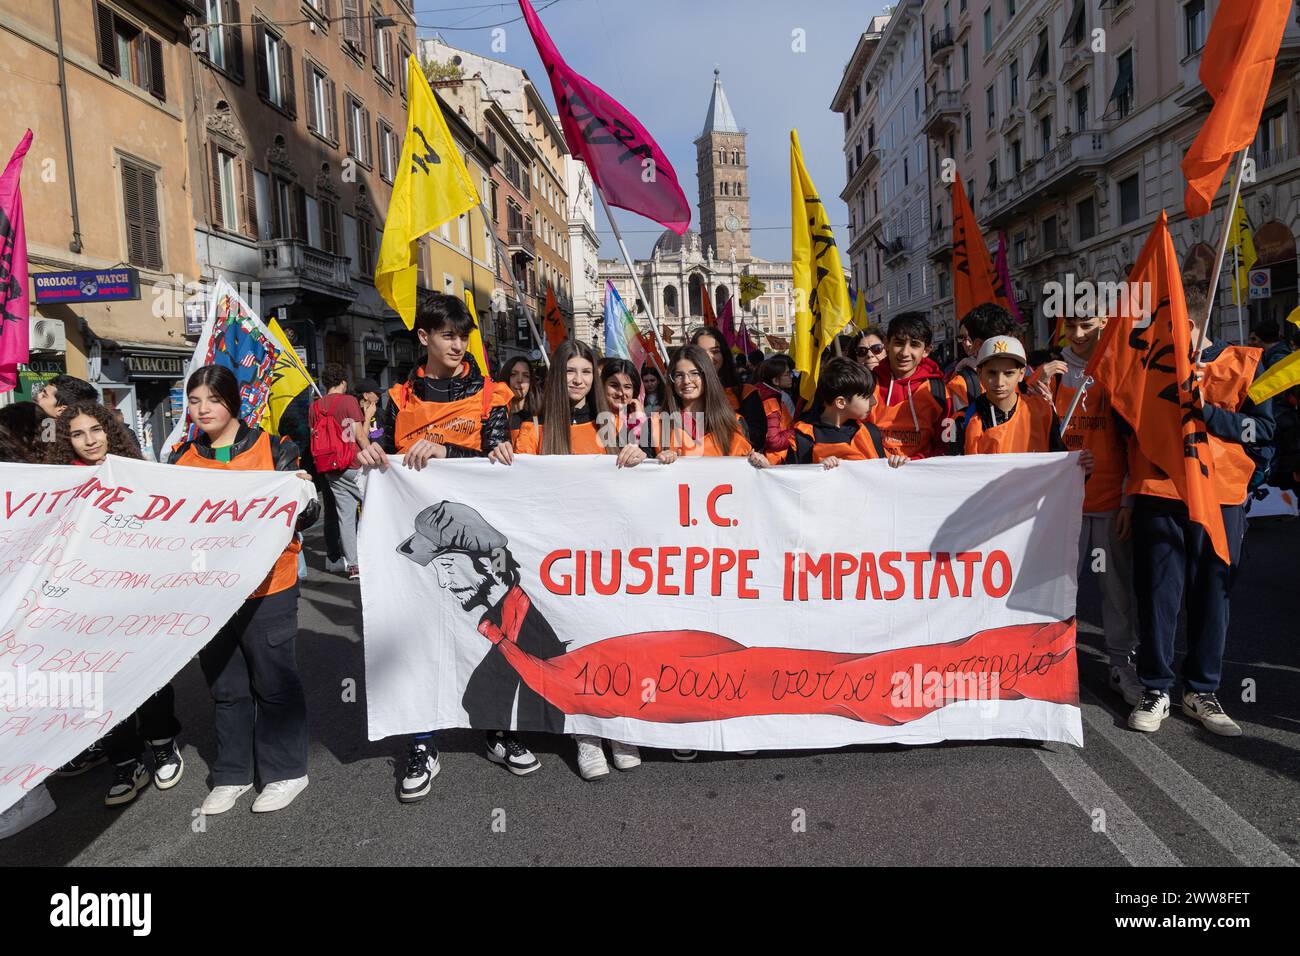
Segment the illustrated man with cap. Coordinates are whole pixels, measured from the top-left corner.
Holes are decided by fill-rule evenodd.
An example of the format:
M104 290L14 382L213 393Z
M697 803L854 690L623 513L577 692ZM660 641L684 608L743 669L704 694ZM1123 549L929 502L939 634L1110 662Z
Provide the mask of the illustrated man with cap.
M450 593L466 611L482 608L481 630L489 626L507 631L520 647L541 660L564 654L566 647L520 587L518 566L509 550L507 538L474 509L460 502L442 501L421 511L414 520L414 533L397 547L398 554L434 572L439 586ZM518 775L530 774L541 764L511 731L513 726L524 726L558 734L564 731L564 714L525 684L495 646L475 669L465 687L462 702L472 727L487 730L487 757ZM408 802L422 798L439 769L433 732L416 736L412 749L412 761L421 760L428 779L409 768L398 797Z

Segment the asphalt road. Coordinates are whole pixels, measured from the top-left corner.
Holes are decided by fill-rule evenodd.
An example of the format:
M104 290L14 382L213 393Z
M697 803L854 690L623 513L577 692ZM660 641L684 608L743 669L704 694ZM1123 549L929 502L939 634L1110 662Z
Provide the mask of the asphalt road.
M584 864L1151 865L1295 865L1300 858L1300 591L1300 521L1252 526L1236 590L1221 699L1246 732L1240 739L1217 739L1176 711L1154 737L1126 729L1127 707L1107 689L1094 587L1087 581L1081 593L1079 666L1083 695L1085 748L1017 742L957 743L902 749L859 747L820 753L770 752L751 757L713 755L682 765L663 752L647 752L641 769L591 784L577 776L572 741L535 734L529 738L544 767L522 779L483 759L478 732L446 732L441 774L425 802L401 806L393 794L404 741L366 741L359 588L324 570L319 537L309 539L311 570L301 584L299 657L307 689L312 733L309 789L289 808L275 814L251 814L249 796L225 816L199 818L213 746L209 697L195 662L175 679L186 769L182 782L167 793L148 788L133 805L114 811L101 805L109 767L49 783L60 810L36 826L0 844L0 862L11 865L381 865ZM343 683L351 677L359 687L357 702L344 702ZM1255 702L1240 701L1245 680L1254 681Z

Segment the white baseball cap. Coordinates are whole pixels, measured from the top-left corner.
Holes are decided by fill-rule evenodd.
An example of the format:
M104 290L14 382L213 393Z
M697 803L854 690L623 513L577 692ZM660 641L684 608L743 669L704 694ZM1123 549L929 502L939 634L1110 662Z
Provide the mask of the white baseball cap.
M977 356L976 367L982 366L986 361L995 358L1007 358L1015 360L1022 366L1027 366L1027 358L1022 344L1019 339L1012 336L1000 335L985 339Z

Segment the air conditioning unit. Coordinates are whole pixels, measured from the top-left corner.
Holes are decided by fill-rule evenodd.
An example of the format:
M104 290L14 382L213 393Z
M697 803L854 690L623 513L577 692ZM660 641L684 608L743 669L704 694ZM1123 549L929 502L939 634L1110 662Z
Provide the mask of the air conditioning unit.
M37 319L31 322L29 344L30 350L51 351L66 351L66 335L63 321L55 319Z

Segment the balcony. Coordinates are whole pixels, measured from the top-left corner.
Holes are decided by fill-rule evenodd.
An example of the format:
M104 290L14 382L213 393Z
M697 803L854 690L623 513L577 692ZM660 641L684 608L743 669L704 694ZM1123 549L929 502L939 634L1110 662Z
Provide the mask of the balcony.
M931 231L928 246L928 256L931 260L944 261L952 255L952 236L950 227L941 224Z
M930 41L932 58L937 61L950 55L955 45L954 29L950 24L941 29L932 30Z
M1063 85L1067 84L1094 61L1094 55L1088 47L1084 46L1076 49L1067 56L1063 56L1061 68L1058 75L1059 80Z
M284 239L261 240L258 244L261 257L261 269L259 280L265 291L277 291L297 288L323 296L351 301L355 296L350 279L350 257L333 254L310 246L303 239Z
M955 130L960 123L962 112L960 96L956 91L940 91L935 93L926 107L923 119L923 131L928 135L939 138L951 130Z
M1061 133L1057 146L1046 155L1025 165L1012 179L990 190L980 201L979 214L989 228L1000 226L1022 209L1031 208L1046 201L1050 197L1067 192L1084 181L1093 178L1106 164L1108 134L1100 131L1068 132Z
M905 255L907 251L907 242L903 237L899 237L885 243L884 260L885 264L892 264Z
M1026 256L1021 265L1027 267L1048 263L1055 259L1068 257L1072 250L1067 240L1063 237L1058 235L1050 244L1045 244Z
M1252 143L1251 156L1255 159L1257 172L1262 173L1288 162L1295 156L1295 151L1289 143L1285 143L1268 150L1255 151Z
M1040 105L1048 99L1055 96L1056 90L1056 84L1046 77L1039 77L1031 82L1027 104L1028 109L1031 113Z
M512 228L508 230L508 249L512 257L519 255L531 260L536 258L536 241L532 229L524 227L525 228Z

